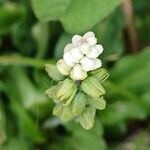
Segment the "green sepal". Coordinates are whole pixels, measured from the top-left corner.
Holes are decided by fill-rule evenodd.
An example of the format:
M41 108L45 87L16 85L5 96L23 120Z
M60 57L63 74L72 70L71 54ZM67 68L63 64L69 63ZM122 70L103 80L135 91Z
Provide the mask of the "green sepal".
M81 86L81 90L88 95L92 97L99 97L101 93L99 91L90 81L88 77L86 79L82 81Z
M59 97L60 97L66 93L70 90L72 89L72 92L76 86L75 82L72 80L68 78L66 78L63 82L59 89L58 90L56 94L58 98ZM73 89L73 87L74 87L74 88Z
M63 75L58 72L60 71L58 71L56 66L51 64L46 64L45 67L45 69L48 74L52 79L56 81L60 81L64 79L64 76Z
M78 120L83 128L87 130L91 129L92 128L94 124L94 120L96 112L96 109L91 107L88 107L84 109L86 110L78 117Z
M70 104L71 105L63 106L63 110L61 116L60 115L61 120L65 122L70 120L74 118L74 115L72 113L72 105Z
M88 98L88 102L91 106L92 107L96 109L102 110L105 109L106 105L106 102L103 97L98 98L94 98L90 97Z
M45 92L48 96L49 97L55 101L57 101L58 100L56 94L57 91L62 84L64 82L60 81L59 83L55 85L50 87L50 88L45 91Z
M84 110L87 102L86 101L87 98L86 97L84 93L82 92L78 92L75 97L72 103L72 112L74 116L80 115Z
M58 103L53 109L53 115L57 116L61 116L63 109L63 104L62 103Z
M77 91L77 88L75 88L70 97L65 104L62 105L66 106L69 105L71 103L75 96Z
M96 76L98 78L99 82L104 82L109 76L109 74L106 69L102 68L95 70L90 72L91 76Z
M91 76L90 78L89 76L89 81L92 82L90 83L94 85L92 86L94 86L99 90L100 94L100 96L105 94L105 90L101 83L99 81L97 77L95 76Z

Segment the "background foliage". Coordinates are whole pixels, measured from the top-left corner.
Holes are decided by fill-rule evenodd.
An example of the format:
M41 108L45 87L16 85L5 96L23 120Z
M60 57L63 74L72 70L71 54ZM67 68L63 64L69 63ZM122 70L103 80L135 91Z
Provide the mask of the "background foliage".
M137 54L131 54L132 49L127 48L124 31L126 27L127 21L122 10L122 5L123 1L119 0L43 0L1 0L0 3L0 149L9 150L31 149L62 150L100 150L111 149L118 150L122 149L129 150L148 150L150 145L150 133L149 129L150 107L150 50L149 45L150 35L149 0L133 0L134 19L134 23L137 30L140 47ZM44 71L44 63L55 63L55 60L62 57L63 49L66 43L70 42L73 34L76 33L82 34L89 30L94 31L100 43L104 46L105 50L101 58L104 62L104 66L109 70L110 76L109 80L104 84L108 92L106 96L107 106L105 110L97 112L94 128L90 131L86 131L73 121L66 124L63 123L52 115L53 102L45 95L44 91L53 83Z

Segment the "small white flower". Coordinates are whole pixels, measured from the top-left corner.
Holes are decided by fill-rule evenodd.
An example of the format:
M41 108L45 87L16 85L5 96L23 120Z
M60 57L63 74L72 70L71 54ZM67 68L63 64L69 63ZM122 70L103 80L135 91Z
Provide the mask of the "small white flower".
M72 46L72 44L70 43L66 45L64 49L64 53L71 50Z
M103 48L102 45L98 44L93 46L90 48L90 50L88 54L87 52L87 57L92 58L96 58L103 52Z
M72 44L75 46L79 46L80 45L82 40L82 36L78 35L74 35L72 38Z
M96 63L95 59L90 59L92 58L83 57L85 58L81 59L80 63L81 63L83 70L88 71L93 70L95 67L95 63Z
M80 46L80 50L82 53L83 54L87 54L89 52L90 48L87 42L86 42L82 43L82 45Z
M76 61L72 55L71 55L70 51L66 52L65 52L63 56L63 58L65 62L69 67L73 67L75 65Z
M90 46L91 45L92 46L96 44L97 43L97 39L94 37L90 37L86 39Z
M95 59L95 67L92 69L95 70L101 67L102 65L102 61L99 59Z
M86 33L83 35L84 40L85 39L86 39L90 37L95 37L95 34L92 32L90 31Z
M83 70L80 64L76 64L78 65L75 65L70 73L70 77L74 80L84 80L87 76L87 72Z
M85 33L83 37L88 43L88 44L92 46L96 44L97 42L97 40L94 33L90 31L86 33L86 35Z
M71 55L78 61L82 58L83 58L84 55L82 54L79 47L75 47L73 48L72 48L70 52L71 52Z
M69 75L71 68L65 63L63 59L60 59L57 63L56 65L59 72L64 75Z
M99 44L95 44L97 43L97 40L94 33L90 31L83 35L83 37L79 35L74 35L72 38L72 43L67 44L64 49L64 51L63 60L59 60L57 64L57 67L60 73L64 75L69 75L70 73L70 77L74 80L84 80L87 76L87 72L90 71L100 68L102 65L102 64L101 60L97 58L103 51L103 46Z

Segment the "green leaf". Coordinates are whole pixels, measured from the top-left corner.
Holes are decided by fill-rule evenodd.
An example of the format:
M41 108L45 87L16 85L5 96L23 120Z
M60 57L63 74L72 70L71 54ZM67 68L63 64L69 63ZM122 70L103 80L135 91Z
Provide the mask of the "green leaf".
M47 0L43 1L39 0L32 0L32 5L35 13L38 18L42 21L60 20L61 21L63 26L67 32L74 33L84 32L88 30L89 30L101 20L105 17L112 11L120 4L122 0L75 0Z
M150 137L149 130L140 130L142 131L138 131L133 135L129 137L128 138L128 139L124 141L117 145L114 145L113 150L120 150L124 149L122 150L128 149L141 150L139 149L145 150L149 150L150 144Z
M9 2L5 3L6 4L0 6L0 33L2 33L2 34L8 31L12 25L17 22L25 16L25 9L23 5L16 4L11 2Z
M150 54L150 48L147 48L143 50L143 52L137 55L131 56L127 56L122 59L117 63L116 64L114 68L112 69L110 77L114 82L119 84L125 88L126 88L131 91L136 93L137 94L141 94L147 91L150 87L150 80L147 79L148 76L150 76L150 68L149 70L150 62L149 56Z
M84 32L88 30L89 30L101 20L105 17L119 5L122 0L72 0L70 3L68 8L65 13L61 19L61 21L65 30L71 33L75 33Z
M43 23L39 22L35 24L32 28L32 35L34 38L36 42L37 46L37 52L36 57L43 57L47 49L49 36L49 27L48 23Z
M67 44L71 42L71 40L72 36L69 34L63 33L60 37L57 43L56 42L56 46L54 52L54 57L58 58L62 58L64 52L64 48Z
M4 108L4 106L2 102L2 100L0 97L0 146L7 140L6 129L6 119L5 112L3 108Z
M70 1L71 0L43 0L45 1L39 0L32 0L32 6L35 13L39 20L44 21L58 20L65 12L66 9Z

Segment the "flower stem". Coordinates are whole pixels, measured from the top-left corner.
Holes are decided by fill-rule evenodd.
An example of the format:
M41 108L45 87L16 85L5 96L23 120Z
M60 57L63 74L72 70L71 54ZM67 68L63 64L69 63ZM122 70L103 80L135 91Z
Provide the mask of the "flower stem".
M54 60L48 60L33 58L18 56L14 55L8 56L10 55L6 56L8 55L4 56L0 56L0 66L14 65L19 66L28 66L36 68L43 68L46 63L48 63L52 64L56 61Z

